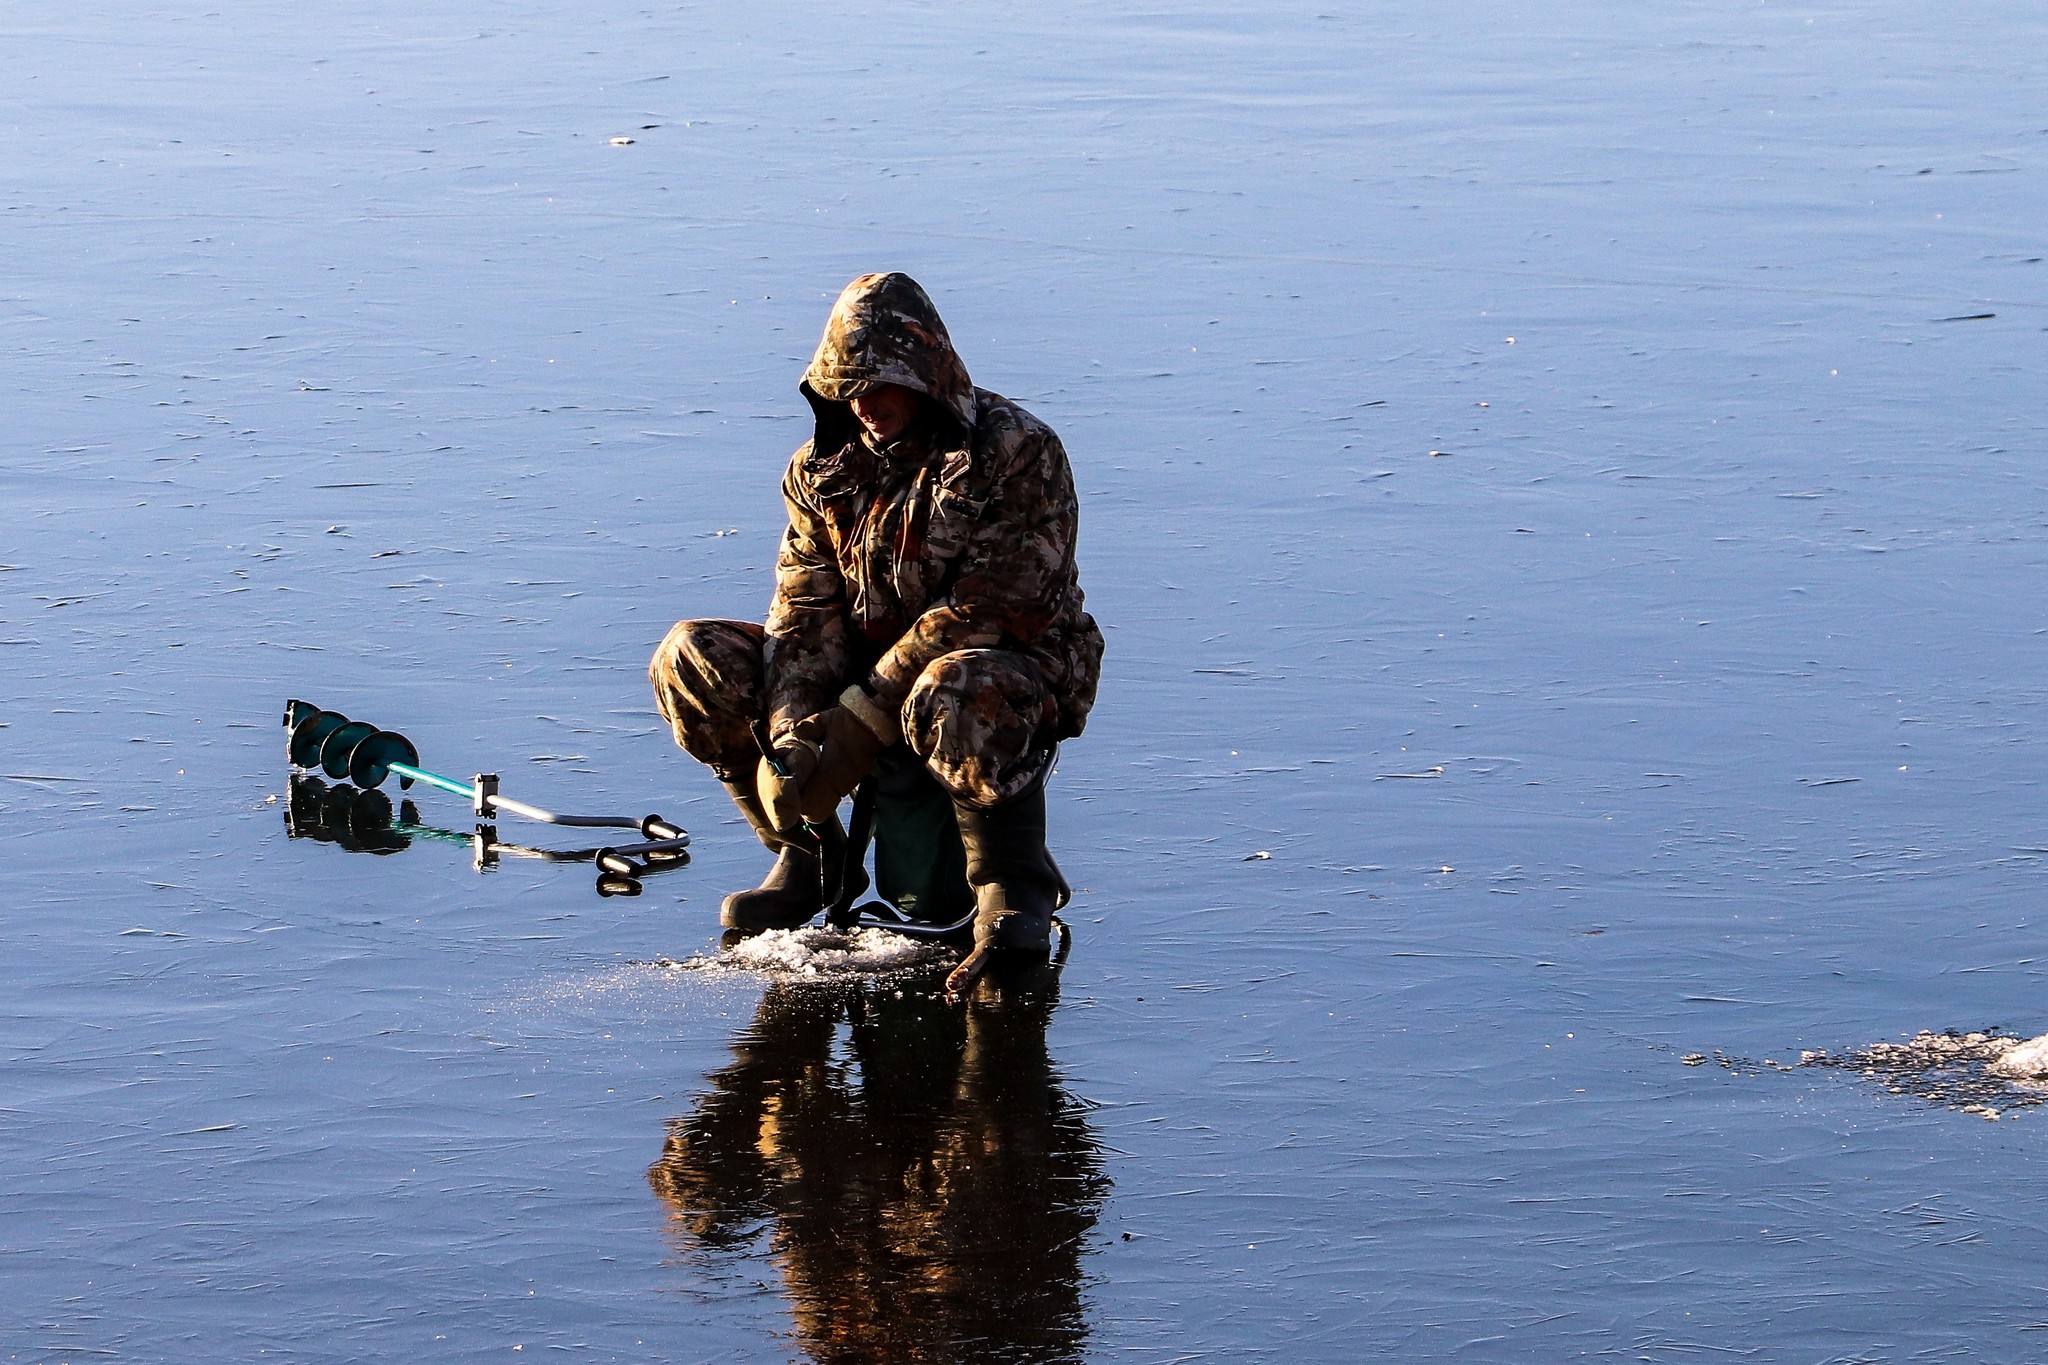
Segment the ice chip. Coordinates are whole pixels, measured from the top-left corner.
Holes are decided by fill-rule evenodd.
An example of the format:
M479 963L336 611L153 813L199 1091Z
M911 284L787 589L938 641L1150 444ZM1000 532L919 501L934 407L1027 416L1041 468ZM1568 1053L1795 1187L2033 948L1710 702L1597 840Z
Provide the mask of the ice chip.
M1986 1072L2008 1079L2025 1080L2048 1079L2048 1033L2016 1044L1986 1065Z
M855 975L884 975L929 961L946 951L928 942L912 939L877 928L862 928L849 935L815 925L789 930L766 931L743 939L716 955L695 957L677 965L701 971L759 974L784 979L817 979Z

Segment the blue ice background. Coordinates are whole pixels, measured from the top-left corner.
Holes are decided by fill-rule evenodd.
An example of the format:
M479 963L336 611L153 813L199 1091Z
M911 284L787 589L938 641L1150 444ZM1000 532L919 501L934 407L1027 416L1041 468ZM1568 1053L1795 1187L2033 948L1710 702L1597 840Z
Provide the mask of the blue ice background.
M2042 368L2048 18L2034 5L1086 6L1034 18L1006 7L391 5L280 7L15 6L0 14L0 345L12 388L0 493L0 798L9 914L0 969L0 1355L6 1359L501 1358L513 1344L613 1359L753 1359L786 1351L772 1272L722 1282L679 1257L642 1173L751 1008L751 992L626 966L705 944L717 900L760 861L707 779L666 747L640 668L675 616L760 613L777 524L774 475L802 430L794 383L832 294L858 270L905 268L932 289L973 372L1055 424L1084 489L1084 579L1113 651L1095 724L1064 756L1053 815L1081 934L1051 1050L1107 1147L1116 1187L1088 1258L1091 1351L1098 1359L1359 1358L2030 1358L2042 1323L2039 1126L1911 1106L1827 1072L1738 1077L1677 1062L1692 1050L1781 1059L1936 1027L2048 1029L2038 984L2044 510ZM698 860L633 901L598 901L579 876L519 866L479 880L452 848L371 860L283 837L279 705L295 695L406 730L445 769L497 768L531 800L662 809L698 834Z

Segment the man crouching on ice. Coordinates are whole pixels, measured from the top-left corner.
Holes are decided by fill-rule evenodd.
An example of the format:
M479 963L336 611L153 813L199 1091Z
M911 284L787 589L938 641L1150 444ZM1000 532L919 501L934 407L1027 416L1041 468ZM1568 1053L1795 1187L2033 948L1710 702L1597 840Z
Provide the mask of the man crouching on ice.
M1010 400L973 385L929 296L906 274L857 277L839 296L800 388L815 414L814 436L792 455L781 485L787 513L767 623L685 620L668 632L649 666L657 704L683 750L712 769L777 861L759 887L725 897L720 922L740 930L798 927L827 907L826 888L867 886L836 810L865 779L874 802L878 891L912 918L945 924L973 909L976 948L1045 955L1051 917L1068 890L1046 847L1045 781L1057 742L1080 734L1097 689L1104 638L1084 608L1075 566L1078 504L1065 449L1050 428ZM763 718L778 763L767 762L753 734Z

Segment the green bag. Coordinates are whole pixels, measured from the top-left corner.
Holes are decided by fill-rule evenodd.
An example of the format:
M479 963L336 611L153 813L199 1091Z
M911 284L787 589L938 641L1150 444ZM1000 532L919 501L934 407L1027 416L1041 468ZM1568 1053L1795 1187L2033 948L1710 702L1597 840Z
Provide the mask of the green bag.
M912 920L935 924L953 924L971 912L976 901L966 879L965 855L949 794L912 757L912 764L885 764L872 783L875 892Z

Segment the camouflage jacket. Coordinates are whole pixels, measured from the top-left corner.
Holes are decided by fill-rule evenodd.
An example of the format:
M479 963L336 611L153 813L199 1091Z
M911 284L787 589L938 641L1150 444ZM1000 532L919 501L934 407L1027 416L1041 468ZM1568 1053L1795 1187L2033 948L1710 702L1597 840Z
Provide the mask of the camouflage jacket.
M973 386L930 299L909 276L869 274L854 280L839 297L801 387L817 418L813 438L794 452L782 483L788 519L778 557L775 594L766 624L770 727L778 741L797 720L831 705L849 682L862 682L883 706L900 707L920 672L935 659L960 649L995 648L1020 652L1041 670L1057 701L1056 735L1079 735L1095 695L1104 640L1084 606L1075 568L1078 503L1065 450L1053 430L1008 399ZM929 398L917 423L898 440L882 446L862 431L846 401L882 383L903 385Z

